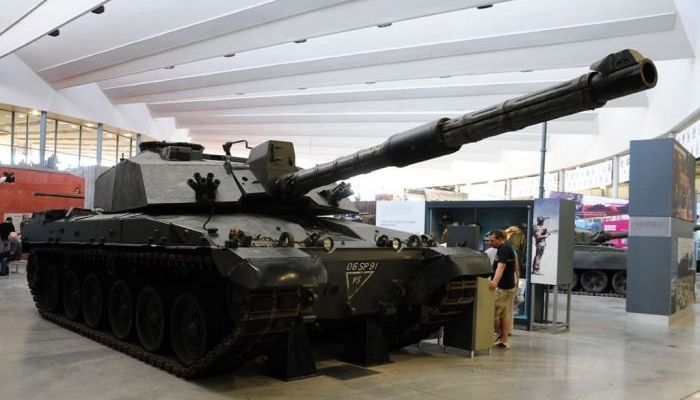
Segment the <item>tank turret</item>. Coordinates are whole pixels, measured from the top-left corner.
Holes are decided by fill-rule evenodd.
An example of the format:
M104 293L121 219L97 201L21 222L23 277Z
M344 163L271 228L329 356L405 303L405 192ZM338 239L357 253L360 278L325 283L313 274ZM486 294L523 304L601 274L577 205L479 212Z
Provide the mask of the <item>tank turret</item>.
M463 317L473 309L477 278L493 273L486 255L466 247L438 248L429 237L325 216L354 211L349 184L334 182L389 166L401 167L456 152L462 145L584 110L601 107L609 100L653 87L657 78L654 64L633 50L624 50L593 64L591 72L568 82L453 119L445 118L390 137L383 143L308 169L298 168L291 142L267 141L252 149L246 159L205 154L202 145L158 142L141 143L141 153L120 162L96 180L95 210L67 210L36 215L22 227L25 247L30 250L26 277L41 316L177 375L193 377L232 368L260 354L268 354L268 369L285 378L298 378L316 373L305 330L314 329L325 336L342 340L345 359L368 366L389 361L389 349L416 343L445 326L445 345L467 349L471 319ZM233 141L223 145L227 154Z
M576 229L575 234L575 245L603 245L612 240L627 238L629 234L628 231L609 232L607 231L593 231L585 229Z

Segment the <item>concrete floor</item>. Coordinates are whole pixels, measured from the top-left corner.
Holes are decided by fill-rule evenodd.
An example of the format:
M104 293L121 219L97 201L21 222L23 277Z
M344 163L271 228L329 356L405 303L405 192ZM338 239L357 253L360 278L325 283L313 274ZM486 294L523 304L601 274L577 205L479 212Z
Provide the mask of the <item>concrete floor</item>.
M695 306L694 316L674 326L626 317L624 299L574 296L572 308L572 332L556 334L515 331L512 351L494 350L491 355L468 359L452 354L444 354L435 346L428 346L421 351L412 349L392 354L393 363L371 368L365 372L374 374L344 380L325 375L292 382L281 382L261 374L262 361L253 361L246 370L192 382L181 380L41 319L36 312L28 291L24 273L0 278L0 399L251 399L451 399L670 399L699 398L693 394L700 390L700 362L699 307ZM322 370L343 364L336 361L323 361L318 364Z

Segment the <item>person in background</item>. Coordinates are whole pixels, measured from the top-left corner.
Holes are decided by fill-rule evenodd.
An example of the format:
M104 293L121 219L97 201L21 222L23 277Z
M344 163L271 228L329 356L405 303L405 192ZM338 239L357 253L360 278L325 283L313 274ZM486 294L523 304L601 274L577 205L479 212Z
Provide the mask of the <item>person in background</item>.
M493 261L494 274L490 282L490 289L496 291L495 300L495 317L494 326L495 330L499 335L494 347L505 349L510 349L509 338L512 329L513 319L513 306L516 287L515 278L516 258L515 253L511 246L506 243L506 235L503 230L497 229L492 231L489 237L490 245L497 249L495 260Z
M9 275L9 262L21 259L21 243L16 232L11 232L8 236L8 240L2 243L7 243L7 250L0 254L0 276L4 276Z
M0 239L4 242L8 240L9 235L11 232L15 232L16 230L12 222L12 218L11 217L7 217L4 222L0 224Z

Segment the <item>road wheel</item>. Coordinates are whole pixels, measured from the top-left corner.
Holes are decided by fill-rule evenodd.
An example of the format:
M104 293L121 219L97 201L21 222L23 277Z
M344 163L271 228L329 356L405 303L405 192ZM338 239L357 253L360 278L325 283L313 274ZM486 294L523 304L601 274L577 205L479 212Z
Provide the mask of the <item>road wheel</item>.
M47 310L53 312L59 312L62 304L61 289L61 282L58 268L54 265L48 265L42 278L43 282L42 294L41 298L43 307Z
M168 344L168 321L167 304L162 295L157 289L152 286L147 286L141 292L136 304L136 327L139 340L142 345L147 351L154 352L161 352L165 350Z
M121 340L127 340L132 336L134 329L134 304L129 286L124 280L117 280L112 286L109 297L108 314L111 329L115 337Z
M81 306L84 320L86 325L92 328L98 328L101 326L104 319L105 299L105 292L99 277L96 273L89 273L86 277L83 282L81 297Z
M181 362L186 365L192 364L202 357L211 346L215 339L214 334L217 332L215 314L206 311L207 309L211 310L211 304L204 305L203 297L187 292L180 295L175 302L172 310L170 323L171 331L171 340L173 349L176 355Z
M67 318L74 321L79 320L81 313L81 282L80 278L75 270L69 270L65 276L63 284L63 301L64 311Z
M590 270L582 272L580 282L582 287L586 292L595 293L602 293L607 287L609 282L608 275L604 271L594 270Z
M613 274L612 279L612 286L615 292L616 293L622 295L626 295L626 271L618 271Z

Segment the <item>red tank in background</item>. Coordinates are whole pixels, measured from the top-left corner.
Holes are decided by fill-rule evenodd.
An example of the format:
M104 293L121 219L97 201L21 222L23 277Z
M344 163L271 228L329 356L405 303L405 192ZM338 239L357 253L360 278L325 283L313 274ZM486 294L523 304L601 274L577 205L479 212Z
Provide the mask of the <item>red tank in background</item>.
M68 209L72 207L84 207L85 182L83 178L67 172L28 167L0 165L0 214L3 220L8 217L12 217L15 226L19 231L21 221L30 217L31 213L51 209Z

